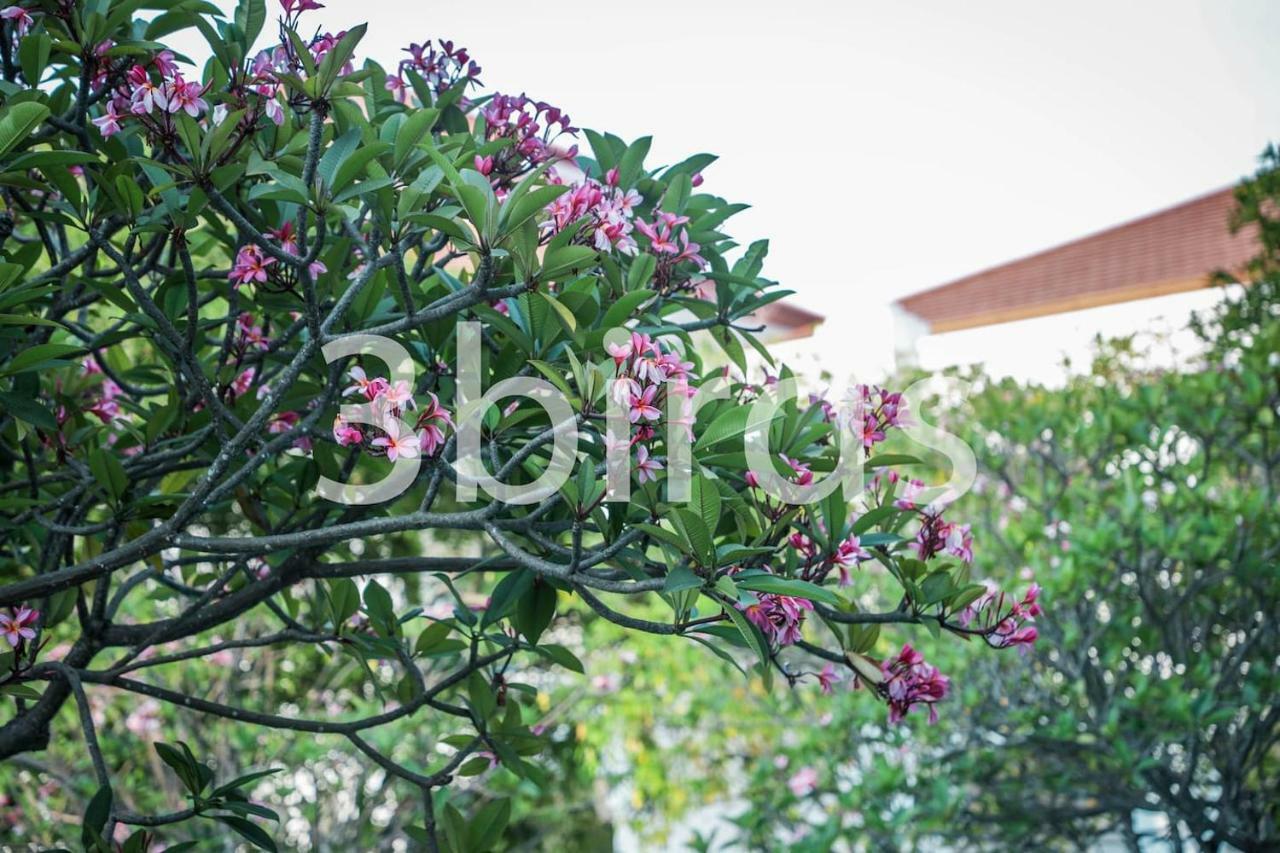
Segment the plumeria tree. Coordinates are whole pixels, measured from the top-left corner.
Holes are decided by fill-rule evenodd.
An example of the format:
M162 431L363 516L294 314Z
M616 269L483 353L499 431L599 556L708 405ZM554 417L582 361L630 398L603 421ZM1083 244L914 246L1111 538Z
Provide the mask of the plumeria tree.
M296 768L274 766L275 750L331 744L407 790L379 825L428 849L488 849L506 833L510 802L460 778L502 773L545 790L557 748L541 686L583 667L573 648L585 617L701 648L769 685L858 685L898 723L918 709L934 719L952 684L916 647L953 638L1003 648L1035 641L1036 588L1008 596L971 581L969 529L944 518L945 503L894 469L916 460L878 449L912 420L901 394L857 387L841 407L774 392L791 378L748 384L747 349L771 364L750 315L787 293L761 275L767 245L738 246L721 228L740 207L702 189L707 154L662 168L647 163L649 142L578 129L561 109L523 95L481 92L477 62L447 39L412 44L390 69L358 56L364 25L331 34L306 25L314 0L283 0L269 38L263 0L242 2L229 19L193 0L39 0L0 10L0 189L4 202L0 280L0 641L0 755L15 772L8 823L20 839L136 850L233 834L268 850L291 830L273 822L296 798ZM200 63L165 46L167 37L191 29L208 45ZM880 607L867 609L847 586L863 574L881 586ZM54 790L81 819L74 830L44 807ZM66 757L65 774L39 759L50 751ZM160 720L187 737L160 740ZM889 651L879 631L901 629ZM793 499L825 481L822 496Z

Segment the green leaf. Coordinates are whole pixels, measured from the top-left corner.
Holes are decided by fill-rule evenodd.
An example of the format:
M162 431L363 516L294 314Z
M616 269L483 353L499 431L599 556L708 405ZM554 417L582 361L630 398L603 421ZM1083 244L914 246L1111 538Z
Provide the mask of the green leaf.
M120 499L128 488L128 478L114 451L109 449L98 449L90 453L87 460L97 482L109 496L116 500Z
M869 468L880 468L893 466L918 465L923 464L922 460L915 456L904 454L881 454L867 459L865 465Z
M223 796L246 786L250 783L277 773L283 772L284 768L270 768L265 770L257 771L238 777L215 789L211 792L210 797L215 798Z
M481 620L481 628L485 628L503 618L515 605L518 599L522 596L533 586L535 575L531 570L522 568L508 573L494 588L487 608Z
M472 821L469 833L471 849L478 851L484 851L494 849L509 821L511 812L511 802L509 798L504 797L493 801L482 808Z
M842 601L833 591L804 580L785 578L769 574L752 575L740 574L735 577L735 581L740 588L754 591L802 598L835 606L842 605Z
M889 518L898 514L899 510L890 503L885 505L873 508L858 518L854 523L851 529L852 534L859 536ZM862 542L864 546L868 543Z
M699 474L694 476L691 483L691 496L689 508L701 517L708 530L713 533L719 524L721 513L721 496L715 484L705 477Z
M618 164L619 174L619 185L624 188L632 187L641 175L644 160L648 153L652 138L647 136L638 139L630 145L622 156Z
M60 359L64 356L83 352L83 348L75 345L49 343L28 348L19 353L0 371L0 375L11 375L45 368L51 366L60 366L69 363Z
M439 621L431 624L420 633L415 644L415 653L424 654L435 648L447 638L454 628L453 624L448 621Z
M474 711L483 719L487 719L493 715L497 706L497 701L489 681L482 673L477 671L471 673L467 682L469 703Z
M555 644L541 644L536 647L537 651L555 663L580 674L585 672L582 662L569 650L563 646Z
M251 844L260 849L275 853L278 849L270 836L260 827L245 818L226 815L218 815L213 818L229 827Z
M459 173L461 181L454 189L477 233L487 243L492 243L496 233L498 210L498 203L489 179L473 169L464 169Z
M113 795L110 787L105 785L98 789L87 805L82 822L81 839L86 848L92 850L110 850L110 846L102 840L102 834L110 815L113 799Z
M662 527L648 523L636 523L635 527L649 534L655 538L675 548L683 553L688 551L689 547L687 542L674 532Z
M529 219L545 209L547 205L569 190L569 185L542 186L531 190L518 198L508 200L500 212L499 218L501 234L509 234L514 232Z
M197 794L202 790L201 775L189 751L185 749L181 750L165 743L157 742L153 745L160 758L173 769L190 793Z
M609 306L599 324L600 327L606 330L623 326L633 315L638 307L657 295L654 291L646 289L642 290L632 290L622 295Z
M0 109L0 157L4 156L29 135L51 114L49 108L37 102L27 101Z
M27 684L17 683L0 685L0 695L12 696L23 699L35 700L40 698L42 694L31 686Z
M536 579L533 585L518 601L514 619L516 627L528 639L531 644L535 644L554 618L557 600L557 590L547 582Z
M695 444L695 449L701 450L731 439L743 434L746 430L750 408L736 406L727 409L715 418L707 428L699 437Z
M34 87L38 84L48 63L52 45L52 41L47 33L41 32L20 39L19 46L19 58L24 77L26 77L28 84Z
M409 155L426 136L429 132L439 116L439 110L432 108L423 108L412 112L401 125L396 134L394 145L394 168L398 170L404 163Z
M711 532L700 516L687 509L677 507L670 510L669 517L674 527L685 539L695 558L701 565L708 566L714 565L715 554Z
M315 174L327 188L333 186L338 169L357 148L360 144L362 139L362 132L357 127L348 131L333 141L321 157L317 165ZM311 189L303 187L305 192ZM272 172L274 176L275 169L273 167Z
M261 32L265 23L267 15L265 0L241 0L236 10L234 18L236 24L244 35L243 45L247 53Z
M596 251L591 247L575 245L569 245L550 250L546 254L543 261L540 277L546 280L554 280L559 279L568 274L587 267L595 263L597 256Z
M668 573L664 581L663 592L669 594L675 593L690 589L699 588L703 585L703 580L699 577L687 566L683 564L679 564Z
M375 580L371 580L365 587L363 596L364 602L370 618L370 623L381 636L390 637L397 633L398 625L391 596L387 590Z
M770 655L767 641L757 628L748 621L743 613L730 604L722 606L749 647L755 651L762 667L768 667Z
M974 601L983 595L987 591L985 586L981 584L972 584L961 589L949 602L949 609L954 612L962 610Z
M42 430L53 431L58 428L54 414L42 404L36 401L22 397L12 393L0 392L0 409Z
M339 628L353 615L359 610L360 602L359 590L353 580L349 578L336 578L328 581L325 586L335 630Z
M573 314L566 306L553 296L543 291L538 291L537 294L551 306L562 324L570 334L574 333L577 327L576 320Z
M348 29L333 48L325 55L316 74L318 81L319 89L316 95L327 95L333 83L341 73L342 68L351 58L354 53L355 49L367 30L367 24L359 24Z
M647 286L653 276L657 262L656 256L648 253L638 255L632 261L626 279L626 290L631 291L636 291Z

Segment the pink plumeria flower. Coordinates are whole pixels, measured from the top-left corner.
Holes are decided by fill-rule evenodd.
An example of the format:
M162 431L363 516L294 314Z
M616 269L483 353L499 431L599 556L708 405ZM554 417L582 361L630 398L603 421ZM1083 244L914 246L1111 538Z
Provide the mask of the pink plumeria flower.
M898 723L917 705L925 705L928 709L930 725L938 719L936 704L944 699L949 692L950 680L933 666L925 662L923 656L909 645L905 643L898 657L882 662L881 669L884 680L880 687L889 702L889 723Z
M835 685L841 682L844 679L831 663L827 663L822 670L816 676L823 694L830 695L833 691Z
M232 383L230 387L233 398L239 397L246 393L252 385L256 372L254 368L250 367L241 372Z
M19 37L25 36L34 24L34 20L28 11L20 6L14 5L0 9L0 19L7 20L13 22L16 32Z
M616 366L621 364L631 357L632 351L630 341L619 344L610 343L606 345L606 350L613 359Z
M816 790L818 782L818 773L814 768L805 766L790 777L787 784L792 793L797 797L806 796Z
M377 396L374 402L382 405L395 412L399 412L407 408L414 408L412 390L407 380L399 380L393 383L388 383Z
M135 114L148 114L155 109L166 110L168 105L167 86L154 84L144 67L136 64L128 72L126 80L132 90L130 95L131 111Z
M337 416L334 422L333 431L334 439L339 445L344 447L358 445L363 442L363 435L357 427L343 420L341 416Z
M637 479L640 484L650 481L657 481L657 471L663 470L664 464L650 457L648 449L645 445L639 445L636 449L636 459Z
M386 379L369 379L361 366L354 366L348 371L353 383L343 390L343 396L349 396L356 393L361 393L369 400L373 400L381 391L386 384Z
M408 96L407 87L405 81L398 75L387 75L385 83L385 88L392 93L393 98L397 101L403 103L408 103Z
M314 0L280 0L282 8L286 15L289 16L306 11L325 8L323 4L319 3Z
M786 456L785 454L778 454L782 460L796 475L794 481L797 485L805 486L811 484L814 476L808 465L797 460Z
M172 51L165 49L157 53L152 62L161 75L166 78L172 78L176 76L178 70L175 56Z
M279 242L282 250L292 255L298 254L298 243L297 238L294 233L293 221L286 220L284 224L278 229L268 231L267 235Z
M299 423L300 417L296 411L285 411L274 416L268 425L268 432L272 434L281 434L287 432Z
M102 116L92 119L91 122L97 127L104 138L109 137L121 131L120 121L127 117L128 113L118 112L118 104L113 100L108 102L104 112Z
M374 447L384 448L388 460L393 462L402 457L406 459L415 459L420 453L420 439L415 433L411 432L402 433L400 423L394 419L389 419L382 425L385 435L374 438L370 445Z
M108 424L115 420L123 419L123 415L120 406L115 400L103 398L87 408L87 411L95 415L101 420L103 424Z
M766 637L780 646L793 645L802 639L802 629L807 611L813 611L813 603L807 599L797 597L766 593L759 593L757 603L738 607L749 620L757 626Z
M641 394L631 397L629 419L631 423L638 423L643 419L652 421L661 418L661 411L653 404L655 397L659 390L659 385L649 385Z
M36 635L34 627L39 618L40 612L25 606L21 606L9 614L0 614L0 636L6 640L11 648L15 648L26 640L34 639Z
M237 326L241 339L242 346L250 346L259 350L267 350L270 346L270 341L264 334L262 328L254 323L254 317L248 312L242 312L237 319Z
M269 277L268 268L275 264L275 259L264 255L257 245L249 244L242 247L238 252L232 268L228 276L234 287L238 287L244 284L255 283L265 283Z
M623 376L615 380L610 391L613 400L621 405L629 407L633 398L641 395L643 389L639 382L631 377Z

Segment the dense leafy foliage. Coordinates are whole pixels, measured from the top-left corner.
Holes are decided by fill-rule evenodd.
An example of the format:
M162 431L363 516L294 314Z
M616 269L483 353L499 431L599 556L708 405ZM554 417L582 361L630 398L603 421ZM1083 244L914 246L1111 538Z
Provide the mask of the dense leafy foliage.
M263 0L244 0L229 20L200 0L39 0L0 11L0 190L5 204L0 272L0 625L6 649L0 664L8 832L23 841L134 849L218 840L340 849L406 839L431 849L482 850L544 831L512 817L510 793L557 809L557 781L585 757L571 714L590 709L551 700L583 668L584 624L594 619L698 653L711 690L731 689L731 667L814 692L857 683L890 721L935 714L952 682L891 630L1025 648L1036 639L1037 587L1011 597L971 582L972 537L893 468L915 460L877 452L909 419L900 394L858 387L843 412L823 400L785 400L748 420L772 388L747 384L748 352L768 362L748 315L786 293L761 276L767 245L737 246L721 227L740 207L702 189L706 154L664 168L646 164L649 142L583 130L590 157L563 111L522 95L480 94L477 62L448 40L411 45L393 70L356 58L365 27L306 35L311 0L285 0L275 39L255 53L269 16ZM530 485L555 468L555 440L566 425L577 435L573 476L530 504L487 487L472 497L456 467L469 423L481 432L488 475L501 484ZM536 378L568 407L567 422L529 395L479 409L464 406L466 340L472 340L482 387ZM868 489L851 480L814 504L792 505L770 495L770 479L802 488L835 472L842 448L877 471ZM165 38L190 29L209 47L201 65L165 47ZM772 470L747 470L748 437L767 437ZM382 501L363 500L378 483L409 469L404 488ZM606 475L621 450L628 500L606 489ZM368 338L393 339L405 359L370 356ZM727 377L724 393L694 411L697 392ZM687 493L672 478L688 468Z

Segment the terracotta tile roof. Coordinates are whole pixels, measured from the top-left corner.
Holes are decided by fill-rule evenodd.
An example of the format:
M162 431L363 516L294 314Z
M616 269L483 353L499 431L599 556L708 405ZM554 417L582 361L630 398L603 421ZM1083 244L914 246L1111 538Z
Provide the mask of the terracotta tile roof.
M1238 272L1260 251L1255 231L1245 229L1234 235L1229 232L1229 218L1234 206L1233 191L1229 187L1039 253L950 282L899 300L898 305L927 322L932 332L951 331L1207 287L1211 274L1219 270Z
M765 330L762 334L762 339L770 343L803 338L811 336L817 326L825 320L824 316L809 311L787 301L783 300L766 305L754 314L751 319L766 326Z

